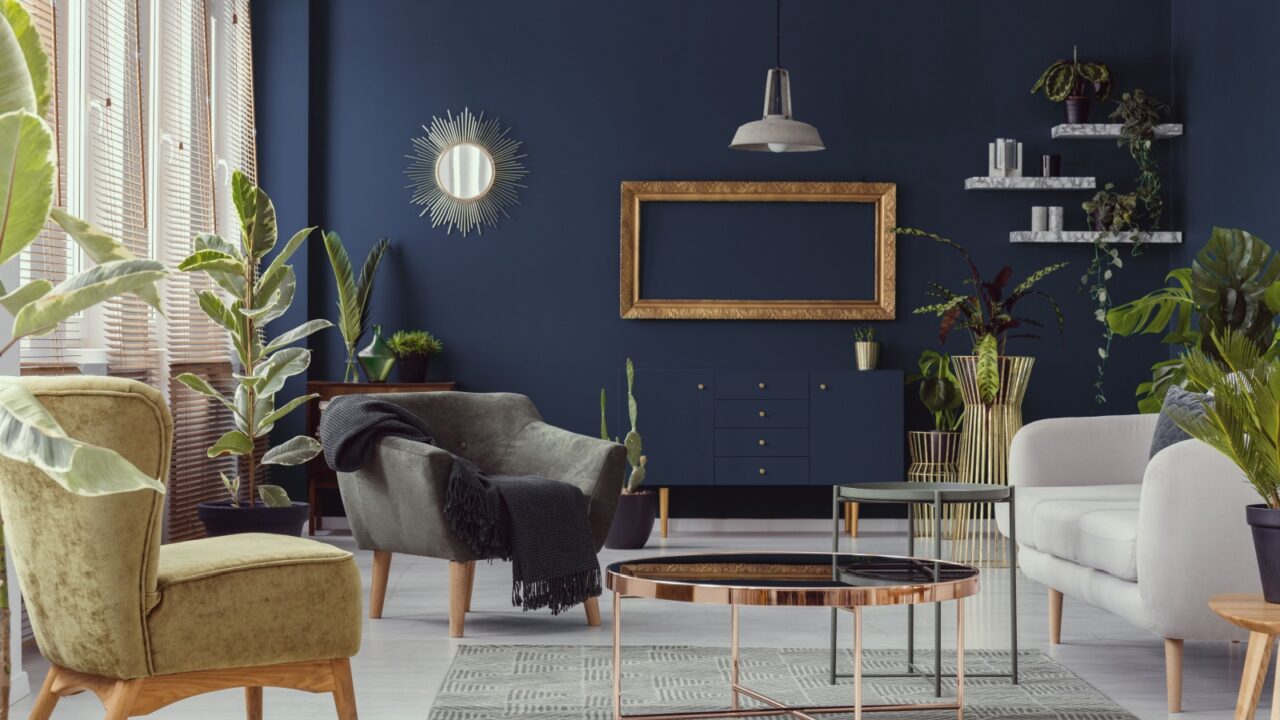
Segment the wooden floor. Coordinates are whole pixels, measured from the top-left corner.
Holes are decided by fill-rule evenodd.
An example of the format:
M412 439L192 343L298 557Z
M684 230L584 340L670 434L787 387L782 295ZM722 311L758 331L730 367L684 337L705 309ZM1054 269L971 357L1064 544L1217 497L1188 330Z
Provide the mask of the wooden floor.
M590 628L578 607L555 618L546 612L524 613L510 606L510 571L505 564L477 564L472 610L466 617L466 638L449 640L447 562L397 555L392 563L382 620L366 620L362 652L352 660L356 699L362 720L425 719L455 649L462 643L610 644L610 602L602 602L603 626ZM1047 590L1021 577L1019 584L1022 647L1042 649L1143 720L1174 717L1184 720L1231 719L1245 656L1245 644L1187 643L1183 715L1169 716L1165 711L1163 641L1108 614L1065 598L1060 647L1048 648ZM652 554L724 550L826 550L830 538L811 522L806 532L780 530L797 525L796 521L769 521L770 532L741 530L742 522L673 520L665 542L655 535L646 551L604 551L602 563ZM633 643L676 643L728 647L729 615L725 607L672 605L655 601L629 601L623 637ZM749 608L742 612L743 645L824 647L828 637L827 614L803 609ZM1008 647L1007 570L984 571L980 595L966 602L966 645L975 648ZM269 720L329 720L336 717L331 696L266 689L263 716ZM159 710L148 718L244 719L244 692L231 690L205 695ZM904 647L905 614L898 609L868 610L864 616L864 641L867 648ZM904 521L868 519L861 522L858 550L899 553L905 550ZM53 720L102 719L101 705L88 693L62 699ZM33 687L39 688L48 665L31 649L24 663ZM367 595L373 565L373 553L357 553ZM916 623L920 643L932 637L931 613L920 613ZM30 696L15 705L13 718L25 718L32 707ZM338 535L319 538L354 551L351 537ZM1263 694L1259 716L1264 718L1271 696L1269 685ZM953 613L944 613L944 638L950 636Z

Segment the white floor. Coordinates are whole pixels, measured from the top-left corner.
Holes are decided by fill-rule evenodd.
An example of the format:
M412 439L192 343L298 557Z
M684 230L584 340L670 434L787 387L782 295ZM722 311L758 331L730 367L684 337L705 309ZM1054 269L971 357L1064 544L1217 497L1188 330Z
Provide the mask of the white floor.
M393 562L384 619L365 622L363 649L353 661L355 688L362 719L425 718L455 649L462 643L610 644L610 593L601 599L603 626L590 629L578 609L554 618L546 612L524 613L510 606L510 573L505 564L479 566L465 640L447 638L447 574L445 561L397 555ZM1063 619L1063 646L1048 647L1045 588L1020 577L1018 597L1021 647L1042 649L1140 718L1166 718L1162 640L1137 630L1113 616L1067 599ZM728 609L629 599L624 605L624 643L728 646ZM1244 652L1243 645L1187 643L1183 719L1232 718ZM829 535L819 532L683 532L675 520L668 540L655 537L642 551L604 551L603 564L642 555L711 550L829 550ZM754 608L741 611L743 645L807 647L824 647L828 638L828 614L823 610ZM984 571L983 590L966 604L966 643L970 648L1008 648L1008 571ZM154 718L244 718L241 693L227 690L184 701L154 714ZM301 718L315 720L334 717L330 697L267 689L265 715L272 719ZM872 648L903 648L906 623L904 609L884 608L865 612L865 646ZM905 521L865 520L855 547L862 552L904 553ZM54 715L55 720L102 717L102 708L91 694L62 699ZM32 647L24 662L34 689L41 684L47 665ZM932 643L932 612L917 612L918 647ZM954 639L954 611L944 611L944 644ZM356 551L367 587L372 554ZM13 718L25 717L31 708L31 697L13 706ZM355 551L351 537L330 536L325 541Z

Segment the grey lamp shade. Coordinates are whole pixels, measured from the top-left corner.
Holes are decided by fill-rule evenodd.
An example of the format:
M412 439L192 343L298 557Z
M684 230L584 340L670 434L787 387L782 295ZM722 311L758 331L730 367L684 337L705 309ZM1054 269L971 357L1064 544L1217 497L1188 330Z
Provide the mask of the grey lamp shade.
M753 151L794 152L816 151L825 149L818 131L812 125L792 119L789 74L782 67L768 70L766 84L763 119L746 123L739 127L730 145L732 149Z

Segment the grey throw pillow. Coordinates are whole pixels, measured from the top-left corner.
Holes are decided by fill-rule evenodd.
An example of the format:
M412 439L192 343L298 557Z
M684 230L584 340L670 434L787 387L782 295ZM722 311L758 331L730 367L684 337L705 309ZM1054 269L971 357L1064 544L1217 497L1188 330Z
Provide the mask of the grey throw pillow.
M1152 441L1149 457L1153 457L1161 450L1169 446L1192 438L1189 434L1182 430L1167 413L1167 408L1176 407L1194 416L1203 416L1205 412L1204 401L1212 402L1211 396L1206 393L1197 393L1175 386L1167 391L1162 408L1158 418Z

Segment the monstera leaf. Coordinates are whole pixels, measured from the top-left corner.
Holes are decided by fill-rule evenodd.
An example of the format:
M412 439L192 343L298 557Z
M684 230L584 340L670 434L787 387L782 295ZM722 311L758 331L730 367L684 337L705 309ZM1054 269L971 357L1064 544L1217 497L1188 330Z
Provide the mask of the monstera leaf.
M1276 314L1266 303L1266 293L1280 278L1280 259L1265 242L1243 230L1214 227L1208 244L1197 254L1192 266L1191 281L1192 298L1199 313L1203 349L1211 354L1217 349L1208 339L1215 334L1221 335L1229 329L1241 333L1263 350L1270 345L1275 333L1272 325Z
M1200 333L1191 327L1195 308L1192 298L1192 268L1178 268L1168 273L1165 281L1174 281L1174 285L1161 288L1133 301L1112 308L1106 315L1107 326L1117 335L1154 334L1168 331L1161 342L1176 344L1192 344L1199 341Z

